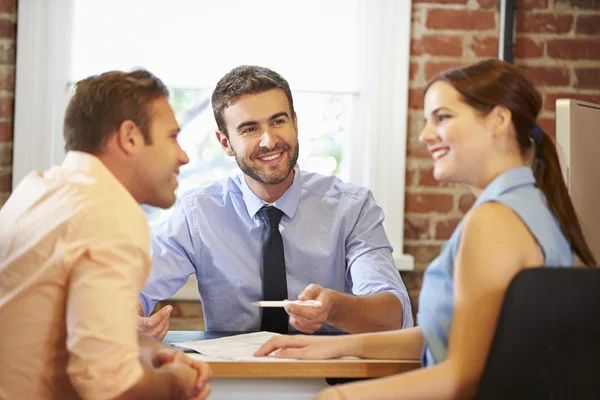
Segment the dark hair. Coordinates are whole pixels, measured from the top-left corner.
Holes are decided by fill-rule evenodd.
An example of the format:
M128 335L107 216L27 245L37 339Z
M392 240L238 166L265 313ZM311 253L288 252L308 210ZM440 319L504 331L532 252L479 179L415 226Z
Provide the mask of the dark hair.
M131 120L139 127L144 136L145 143L150 144L151 140L149 131L150 117L149 103L158 98L169 96L169 91L163 82L151 73L142 69L138 69L131 72L112 71L89 77L80 81L75 86L74 93L67 108L64 123L65 151L74 150L98 155L109 136L116 131L124 121Z
M255 94L272 89L282 89L287 97L292 115L294 114L293 97L288 82L279 74L267 68L256 66L242 65L233 69L220 79L215 88L212 95L212 104L214 116L217 124L218 129L228 137L228 133L224 122L223 115L225 109L235 103L239 96L247 94Z
M484 113L488 113L498 104L511 111L517 142L523 154L533 145L532 132L539 129L540 133L536 138L540 142L535 144L534 157L532 167L537 185L546 197L549 209L557 219L563 233L577 255L588 267L596 264L594 257L589 248L582 231L561 172L559 160L554 143L550 136L537 127L536 121L542 106L542 96L518 68L506 62L495 59L490 59L466 66L444 71L426 85L425 93L434 82L443 81L452 86L460 93L467 104Z

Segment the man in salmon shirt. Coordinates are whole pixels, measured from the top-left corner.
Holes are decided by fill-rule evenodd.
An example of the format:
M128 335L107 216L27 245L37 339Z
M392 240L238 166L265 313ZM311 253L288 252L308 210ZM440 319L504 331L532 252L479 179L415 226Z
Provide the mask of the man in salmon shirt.
M138 336L136 325L138 295L149 274L151 265L149 228L140 204L169 208L174 202L179 168L190 160L177 141L179 127L168 101L168 90L158 78L143 69L127 73L115 71L87 78L78 83L66 113L64 127L66 155L64 163L43 173L33 171L17 187L0 212L0 363L0 399L204 399L209 395L211 373L209 367L151 339Z

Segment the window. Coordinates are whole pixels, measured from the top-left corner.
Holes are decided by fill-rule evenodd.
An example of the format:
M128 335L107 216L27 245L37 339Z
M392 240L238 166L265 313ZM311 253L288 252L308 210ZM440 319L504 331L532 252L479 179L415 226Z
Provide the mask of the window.
M263 0L250 2L243 0L176 0L166 3L160 0L54 0L51 5L44 2L25 2L19 7L16 105L14 183L18 182L31 169L43 170L63 160L62 120L72 84L83 77L113 69L129 70L137 66L147 68L161 78L171 89L171 101L182 127L181 142L191 161L181 172L179 192L238 172L235 161L224 155L214 136L215 125L209 100L216 81L230 69L241 64L255 64L269 67L282 74L291 85L299 121L300 164L303 169L340 176L344 180L368 186L386 213L386 230L395 249L395 258L399 269L412 269L412 258L402 255L407 101L411 2L390 0L309 0L293 1ZM168 211L146 208L151 225L168 216Z

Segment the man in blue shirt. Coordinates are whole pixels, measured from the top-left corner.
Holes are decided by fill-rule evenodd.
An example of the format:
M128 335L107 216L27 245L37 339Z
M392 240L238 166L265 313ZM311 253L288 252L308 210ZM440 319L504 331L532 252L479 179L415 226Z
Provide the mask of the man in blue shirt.
M218 128L216 136L226 154L234 157L243 173L188 192L181 197L172 216L155 230L152 241L153 265L150 277L142 293L138 329L160 339L166 334L171 307L165 307L149 318L156 302L170 297L185 283L191 274L196 274L207 331L254 331L260 329L263 310L250 304L263 299L262 238L265 226L258 213L265 206L275 207L283 213L278 226L283 243L288 299L320 300L322 305L316 308L287 304L285 308L292 329L307 333L323 331L369 332L411 327L413 323L408 293L393 262L392 250L382 225L384 214L367 188L342 182L337 178L303 171L296 164L299 151L297 121L289 84L279 74L266 68L242 65L232 70L219 81L212 95L212 105Z

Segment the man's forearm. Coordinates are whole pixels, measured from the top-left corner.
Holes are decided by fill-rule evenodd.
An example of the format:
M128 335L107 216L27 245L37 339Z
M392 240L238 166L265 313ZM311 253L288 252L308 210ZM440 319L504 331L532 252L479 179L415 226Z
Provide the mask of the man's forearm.
M142 398L147 399L175 399L180 398L183 390L177 383L177 379L173 370L161 368L159 365L154 365L154 355L158 350L169 347L157 340L138 332L138 336L140 355L140 359L144 372L142 379L136 383L133 387L119 398L125 400Z
M364 296L354 296L332 291L333 302L334 304L327 323L337 328L350 333L358 333L384 331L402 328L403 318L403 311L402 304L398 298L392 293L380 293Z
M126 400L145 399L149 400L156 399L178 399L182 397L183 388L178 385L177 378L171 370L165 370L155 369L151 367L144 366L144 373L141 379L132 387L114 400Z

